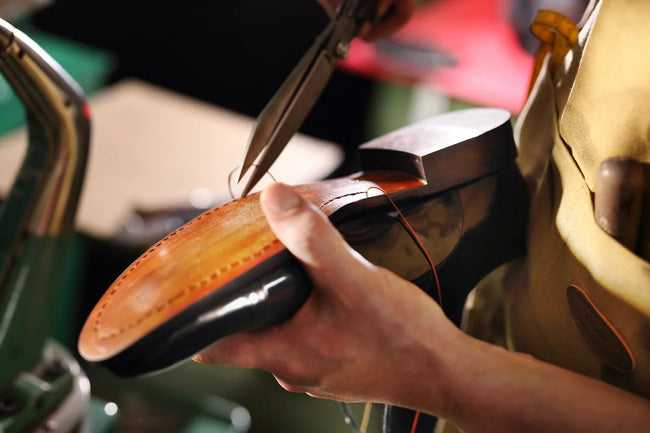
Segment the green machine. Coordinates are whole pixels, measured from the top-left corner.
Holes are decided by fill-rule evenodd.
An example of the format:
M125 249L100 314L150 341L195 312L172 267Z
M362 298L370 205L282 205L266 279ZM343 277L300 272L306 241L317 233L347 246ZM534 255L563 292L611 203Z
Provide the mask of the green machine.
M84 174L89 145L90 123L86 102L80 88L50 56L23 34L4 21L0 21L0 69L22 102L26 110L29 139L26 156L12 187L0 210L0 367L0 432L39 431L69 431L83 424L90 399L89 382L72 355L61 346L48 339L58 295L71 254L74 230L74 220Z
M26 36L4 21L0 21L0 69L25 108L29 140L25 158L13 185L0 210L0 432L42 431L70 431L84 424L90 400L90 384L73 356L64 347L48 339L57 302L58 292L71 258L74 230L74 220L84 174L89 145L90 123L86 102L80 88L52 58Z
M84 177L90 142L90 112L82 89L56 61L29 37L0 18L0 72L24 107L28 136L27 151L11 189L0 203L0 433L52 432L69 433L104 433L119 430L116 403L91 397L90 380L68 348L51 338L61 297L71 275L78 270L78 236L75 231L74 222ZM159 387L150 391L137 390L162 411L171 406L188 415L178 430L187 433L217 432L242 433L248 430L250 423L248 411L235 403L210 395L179 396L177 392ZM129 393L132 384L121 384Z

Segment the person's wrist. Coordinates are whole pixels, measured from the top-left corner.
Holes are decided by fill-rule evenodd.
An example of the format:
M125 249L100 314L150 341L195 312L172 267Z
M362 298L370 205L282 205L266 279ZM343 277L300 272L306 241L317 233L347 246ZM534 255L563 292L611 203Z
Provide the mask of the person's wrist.
M378 376L390 378L382 391L387 398L384 402L440 416L449 413L449 407L453 407L454 402L450 400L459 366L464 364L464 359L473 349L471 343L472 338L463 333L445 317L435 302L417 288L418 293L415 297L405 300L406 304L414 305L418 307L409 311L409 327L402 329L395 333L397 344L385 357L389 370ZM392 284L404 292L407 288L394 284Z
M428 381L421 380L414 383L414 389L418 391L414 393L417 404L416 409L442 417L450 417L456 404L454 397L456 393L454 388L458 375L462 374L461 367L466 359L471 346L468 336L447 320L444 324L438 323L432 323L432 327L423 343L423 351L429 362L422 364L423 369L422 376L428 372Z

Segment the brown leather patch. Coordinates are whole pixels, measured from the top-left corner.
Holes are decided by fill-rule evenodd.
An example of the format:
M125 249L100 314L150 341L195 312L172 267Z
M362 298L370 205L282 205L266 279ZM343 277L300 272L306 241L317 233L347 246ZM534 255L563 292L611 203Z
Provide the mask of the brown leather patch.
M635 367L635 360L628 346L621 336L602 313L594 304L585 291L576 285L570 285L567 289L567 298L571 312L583 336L588 343L604 360L610 367L622 372L632 372Z

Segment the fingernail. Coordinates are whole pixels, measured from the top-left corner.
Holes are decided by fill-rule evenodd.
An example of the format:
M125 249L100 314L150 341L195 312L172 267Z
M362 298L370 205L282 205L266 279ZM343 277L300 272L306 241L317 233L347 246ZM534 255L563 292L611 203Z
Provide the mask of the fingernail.
M297 207L301 203L301 198L292 188L280 183L276 183L269 186L262 194L262 199L266 208L277 214L283 214L291 211Z

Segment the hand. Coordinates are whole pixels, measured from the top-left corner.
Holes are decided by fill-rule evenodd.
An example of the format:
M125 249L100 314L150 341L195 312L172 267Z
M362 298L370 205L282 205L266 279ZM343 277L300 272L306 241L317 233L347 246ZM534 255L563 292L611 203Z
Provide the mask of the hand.
M537 360L530 356L508 351L467 336L454 327L443 315L437 304L416 287L386 270L372 265L352 250L320 211L283 184L272 184L261 194L261 204L269 224L278 237L304 265L315 286L311 296L292 319L263 331L239 333L222 340L194 358L200 362L258 368L271 372L286 390L343 401L369 401L392 404L438 415L453 422L466 432L609 432L614 431L645 432L650 424L650 401L604 383Z
M408 381L419 382L424 375L423 369L432 368L433 360L425 341L441 342L461 333L443 315L437 304L417 287L386 270L372 265L349 247L324 214L283 184L273 184L261 194L261 204L269 224L280 240L304 265L314 284L312 295L294 317L265 331L240 333L222 340L195 358L198 362L232 365L262 369L272 372L280 384L287 390L344 401L376 401L408 404L412 390ZM435 394L435 384L427 388Z
M367 24L361 31L360 36L367 41L373 41L384 38L398 31L410 19L416 8L418 0L380 0L378 8L378 16L380 20L380 24ZM337 7L341 0L316 0L328 11L332 11Z
M374 25L367 23L361 31L360 36L367 41L375 41L386 37L396 32L408 22L416 9L417 4L417 0L381 0L378 9L378 16L381 23Z

